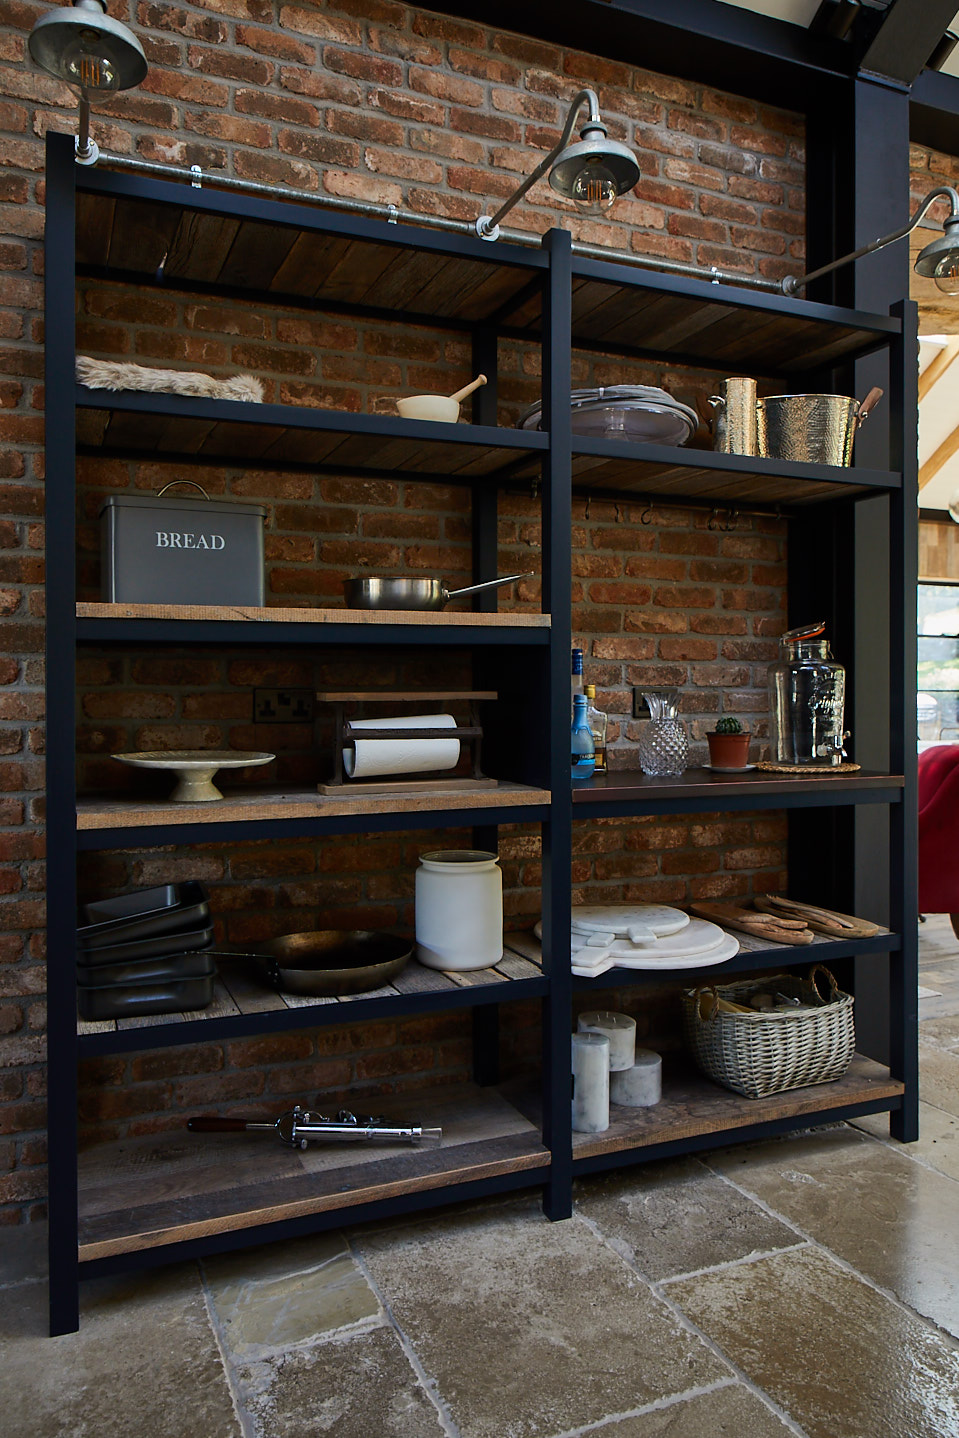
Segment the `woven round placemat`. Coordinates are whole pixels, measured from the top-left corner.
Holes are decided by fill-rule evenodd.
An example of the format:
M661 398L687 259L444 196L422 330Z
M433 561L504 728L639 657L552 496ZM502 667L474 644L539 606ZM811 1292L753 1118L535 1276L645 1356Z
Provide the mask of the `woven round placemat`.
M862 768L858 763L850 762L844 762L838 765L792 764L778 764L767 761L759 761L756 765L756 770L778 773L801 774L809 773L824 774L848 773L858 771Z

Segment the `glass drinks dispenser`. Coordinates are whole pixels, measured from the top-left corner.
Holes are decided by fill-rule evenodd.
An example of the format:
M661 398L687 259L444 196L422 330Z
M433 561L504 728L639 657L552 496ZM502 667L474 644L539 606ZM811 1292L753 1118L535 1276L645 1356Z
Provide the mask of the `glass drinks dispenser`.
M845 669L832 658L823 621L788 631L781 637L779 661L770 667L768 678L771 720L772 760L778 764L839 766L844 759L844 727Z

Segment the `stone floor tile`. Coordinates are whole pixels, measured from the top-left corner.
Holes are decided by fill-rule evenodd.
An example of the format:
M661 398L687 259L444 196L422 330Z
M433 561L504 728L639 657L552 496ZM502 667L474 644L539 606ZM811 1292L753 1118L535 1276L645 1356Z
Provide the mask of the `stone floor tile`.
M959 1181L959 1117L945 1112L930 1104L919 1102L919 1139L914 1143L897 1148L893 1151L914 1160L920 1160L944 1175ZM852 1126L879 1138L889 1139L889 1121L887 1113L863 1116L852 1121Z
M821 1250L810 1247L669 1283L668 1296L761 1388L812 1438L956 1438L959 1433L959 1351L955 1343L830 1260Z
M652 1291L578 1218L552 1225L530 1206L498 1211L495 1220L479 1211L384 1234L355 1234L354 1240L383 1300L409 1341L464 1438L524 1438L568 1430L728 1376L728 1370L698 1339L686 1332Z
M937 1047L921 1039L919 1046L920 1069L919 1090L921 1099L949 1113L959 1115L959 1052L954 1052Z
M276 1356L272 1359L239 1366L235 1369L241 1405L247 1419L250 1438L315 1438L334 1433L336 1438L441 1438L444 1430L437 1413L391 1328L381 1328Z
M714 1174L695 1158L647 1165L632 1170L583 1181L577 1185L576 1210L594 1222L605 1237L647 1276L654 1280L734 1260L752 1253L790 1246L798 1241L796 1233Z
M5 1438L129 1438L133 1434L156 1438L241 1438L242 1432L208 1316L196 1267L183 1265L156 1273L83 1284L79 1333L48 1338L45 1284L31 1284L8 1292L0 1306L0 1371L2 1388L0 1428Z
M260 1347L275 1348L306 1341L361 1322L383 1320L382 1309L340 1234L325 1234L205 1260L204 1269L212 1302L229 1352L240 1356Z
M762 1400L742 1384L732 1384L642 1413L617 1419L587 1434L585 1438L785 1438L793 1432Z
M894 1292L903 1301L953 1334L959 1334L959 1188L954 1181L917 1163L892 1146L878 1143L848 1125L763 1144L748 1145L710 1155L710 1166L728 1176L875 1283Z
M959 1014L950 1014L923 1020L920 1029L920 1039L923 1044L950 1050L959 1050Z
M48 1224L39 1222L34 1224L0 1228L0 1289L26 1282L38 1282L46 1279L48 1270L47 1254Z

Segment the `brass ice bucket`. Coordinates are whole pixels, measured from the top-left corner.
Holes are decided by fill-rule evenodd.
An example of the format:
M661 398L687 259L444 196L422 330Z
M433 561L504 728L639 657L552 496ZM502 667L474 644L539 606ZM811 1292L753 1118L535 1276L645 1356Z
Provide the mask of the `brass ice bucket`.
M882 396L883 390L874 387L862 402L846 396L819 394L806 394L773 396L757 400L758 450L760 456L785 460L834 466L847 466L851 463L854 440L858 429Z

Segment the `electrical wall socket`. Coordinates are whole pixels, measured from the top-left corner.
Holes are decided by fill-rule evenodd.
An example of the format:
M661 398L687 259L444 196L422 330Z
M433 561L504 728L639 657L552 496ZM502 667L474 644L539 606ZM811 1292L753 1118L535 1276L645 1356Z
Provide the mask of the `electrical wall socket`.
M632 718L649 718L649 711L644 696L645 690L635 687L632 690L633 701L632 708Z
M310 689L280 689L258 688L254 690L254 723L306 723L312 721L314 714L314 695Z

